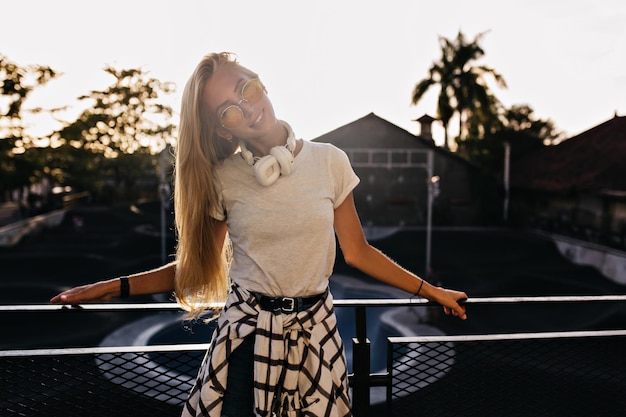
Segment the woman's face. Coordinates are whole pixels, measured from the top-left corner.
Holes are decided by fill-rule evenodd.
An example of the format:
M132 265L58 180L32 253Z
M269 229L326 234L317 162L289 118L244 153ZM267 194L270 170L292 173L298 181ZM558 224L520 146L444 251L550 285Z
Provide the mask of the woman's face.
M228 68L222 67L215 71L204 87L202 99L209 112L209 116L216 126L218 135L222 137L235 137L246 140L257 138L272 130L277 122L271 102L263 90L257 102L242 100L242 89L252 78L236 68ZM235 118L235 126L233 126L232 118L223 118L224 112L229 106L238 107L241 111L240 115L237 109L228 109L239 114L241 118Z

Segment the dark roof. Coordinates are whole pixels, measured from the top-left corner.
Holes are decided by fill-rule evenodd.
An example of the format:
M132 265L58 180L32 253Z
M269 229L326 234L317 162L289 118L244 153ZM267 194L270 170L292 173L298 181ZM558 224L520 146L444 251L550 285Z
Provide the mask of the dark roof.
M406 130L384 119L372 112L361 118L313 139L314 142L330 143L342 149L355 148L382 148L386 149L403 148L424 148L431 149L444 158L450 158L468 166L472 169L479 169L474 164L453 152L436 145L432 139L412 134Z
M511 186L542 191L563 193L580 191L594 193L617 193L626 191L626 116L617 116L563 142L553 146L549 146L511 162Z
M382 144L386 148L406 148L415 147L416 142L424 147L437 148L432 140L424 138L420 136L416 136L373 113L370 113L365 116L316 138L312 141L331 143L341 148L360 147L380 148Z

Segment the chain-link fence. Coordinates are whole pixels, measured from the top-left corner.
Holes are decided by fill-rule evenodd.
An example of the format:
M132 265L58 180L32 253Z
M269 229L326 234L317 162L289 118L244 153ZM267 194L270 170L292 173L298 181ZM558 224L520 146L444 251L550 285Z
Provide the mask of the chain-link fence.
M335 305L357 309L357 338L365 349L359 353L354 349L352 384L356 417L407 416L452 417L499 416L626 416L626 330L608 330L552 332L528 332L451 336L389 337L387 347L387 371L383 374L371 374L368 344L363 310L384 305L423 307L428 304L411 300L338 300ZM0 351L0 417L132 416L179 416L207 347L206 343L192 344L56 349L25 349ZM481 315L503 314L508 309L502 304L537 303L550 306L560 301L576 312L594 303L610 302L614 311L619 306L619 314L611 314L609 325L616 329L624 329L622 309L626 296L548 298L469 299L474 322L481 323ZM363 396L363 386L386 391L388 401L380 403ZM21 310L47 312L51 307L22 306ZM89 306L87 310L129 308L129 306ZM5 307L7 314L13 315L21 307ZM595 310L588 310L587 315L598 315ZM164 306L150 306L155 310ZM82 315L88 311L74 311ZM544 313L544 321L551 317Z
M193 377L206 350L206 346L155 346L139 348L135 347L14 351L1 352L0 367L3 376L0 382L0 409L3 416L88 416L92 417L133 416L171 417L180 415L182 405L191 387Z
M590 332L548 333L418 338L389 338L388 356L391 385L387 390L391 401L385 414L392 416L466 417L503 416L626 416L626 331L598 331Z

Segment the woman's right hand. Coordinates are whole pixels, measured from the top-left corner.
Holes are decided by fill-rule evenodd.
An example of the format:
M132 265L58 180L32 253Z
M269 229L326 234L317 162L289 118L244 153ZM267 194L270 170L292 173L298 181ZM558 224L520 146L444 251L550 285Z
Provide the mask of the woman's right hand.
M75 287L62 292L52 298L49 302L53 303L76 304L94 302L104 302L109 300L112 298L120 296L120 281L117 277L106 281L101 281L94 283Z

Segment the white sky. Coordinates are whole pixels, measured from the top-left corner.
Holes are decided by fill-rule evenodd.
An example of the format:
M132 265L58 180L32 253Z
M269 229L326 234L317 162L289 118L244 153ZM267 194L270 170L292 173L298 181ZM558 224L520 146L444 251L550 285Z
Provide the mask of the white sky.
M409 105L413 86L427 75L428 67L439 58L438 36L454 38L460 29L470 41L479 33L488 31L481 43L486 55L479 63L490 66L504 76L509 89L494 88L494 93L505 105L530 104L538 118L549 119L570 137L626 111L626 1L620 0L476 0L472 1L354 0L109 0L101 2L77 0L22 0L3 3L0 30L0 53L19 65L48 65L65 74L34 95L28 106L77 106L76 97L92 90L105 88L114 81L102 69L108 64L120 69L144 67L152 77L177 83L178 92L166 100L177 111L183 86L201 56L210 51L236 51L242 64L259 73L267 87L278 116L291 123L298 136L309 140L373 112L412 133L420 133L414 119L426 113L434 116L437 90L432 90L418 106ZM444 139L438 124L433 131L438 144ZM45 121L36 121L33 130L44 130Z

